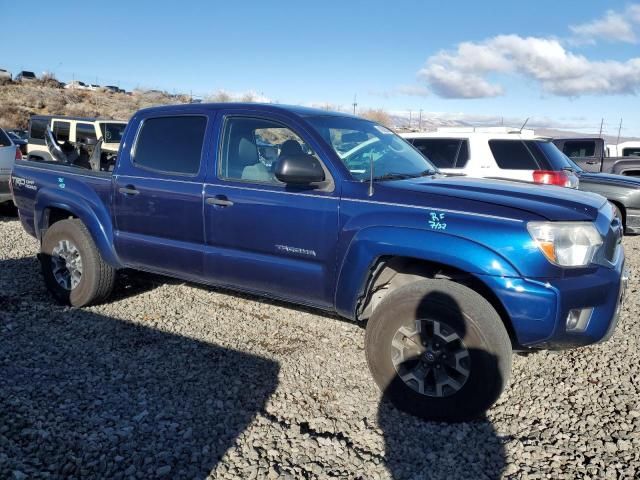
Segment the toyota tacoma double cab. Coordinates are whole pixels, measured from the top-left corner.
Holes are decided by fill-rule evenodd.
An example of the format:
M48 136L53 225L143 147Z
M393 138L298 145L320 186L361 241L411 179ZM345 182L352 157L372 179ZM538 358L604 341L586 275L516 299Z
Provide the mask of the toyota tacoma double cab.
M404 411L430 420L457 421L478 417L495 402L509 381L513 350L573 348L607 340L615 327L625 289L624 257L621 226L609 202L601 196L570 189L445 176L410 144L380 124L348 115L300 107L229 103L155 107L138 111L126 126L113 172L87 170L68 165L16 161L12 177L13 195L23 227L38 240L44 281L56 300L77 307L108 301L119 269L137 269L324 309L356 321L366 321L365 350L370 371L387 398ZM266 163L258 151L268 145L278 153L274 160Z

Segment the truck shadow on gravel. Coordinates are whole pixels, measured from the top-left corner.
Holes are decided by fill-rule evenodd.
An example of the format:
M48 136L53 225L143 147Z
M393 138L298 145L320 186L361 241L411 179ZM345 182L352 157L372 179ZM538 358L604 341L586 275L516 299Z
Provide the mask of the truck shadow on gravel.
M139 477L204 478L215 468L223 454L263 408L277 386L279 367L274 361L97 314L87 310L72 310L54 306L44 292L25 297L14 283L0 280L0 453L0 477L30 476L109 478ZM0 272L9 272L8 263L21 261L0 261ZM30 261L25 275L34 276L34 264Z
M473 421L458 423L449 423L422 421L401 411L392 404L389 398L391 390L388 386L384 392L378 411L378 424L382 430L385 441L385 464L393 479L500 479L506 466L506 454L503 441L499 438L492 423L485 415ZM451 317L458 317L456 323L463 325L463 314L456 300L444 291L434 291L422 298L416 309L416 318L430 318L431 302L435 300L448 305ZM481 361L495 380L501 384L503 380L496 356L486 350L468 347L468 351L471 359ZM396 374L389 382L404 384L403 380ZM458 328L457 332L463 340L466 332ZM469 388L472 383L470 378L462 388ZM428 340L428 336L424 331L419 334L423 339ZM476 385L475 389L483 389L483 385ZM442 401L453 402L445 397ZM474 363L470 364L472 372Z

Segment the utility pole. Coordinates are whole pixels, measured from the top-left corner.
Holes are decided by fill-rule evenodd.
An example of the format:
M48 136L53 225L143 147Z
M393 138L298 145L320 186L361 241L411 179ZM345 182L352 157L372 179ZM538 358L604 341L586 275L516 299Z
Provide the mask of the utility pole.
M354 94L354 98L352 106L353 106L353 115L356 115L357 105L358 105L357 100L357 94Z
M617 138L616 145L616 156L618 156L617 147L619 143L621 134L622 124L623 120L621 117L620 121Z
M422 114L423 110L421 108L419 111L419 131L422 131Z
M604 120L602 117L601 122L599 134L599 137L602 138L602 134L603 128Z
M409 110L409 129L411 129L412 119L412 110Z

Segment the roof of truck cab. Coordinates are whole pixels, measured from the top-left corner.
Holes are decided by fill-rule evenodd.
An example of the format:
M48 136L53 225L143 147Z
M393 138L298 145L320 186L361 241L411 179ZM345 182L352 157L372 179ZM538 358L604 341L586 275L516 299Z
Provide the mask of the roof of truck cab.
M550 141L549 137L536 135L532 131L520 133L517 130L510 133L497 131L496 132L478 131L437 131L433 132L423 132L401 133L400 136L409 139L426 139L437 138L444 139L466 139L477 138L489 140L537 140Z
M36 119L58 119L64 121L66 120L73 121L97 122L96 121L102 122L106 122L127 123L127 120L120 120L105 118L80 117L76 116L52 115L31 115L30 119L31 118Z
M187 112L191 110L200 112L204 109L209 109L213 110L222 109L243 109L255 111L274 112L284 112L293 114L300 117L323 116L332 116L351 117L356 118L351 114L301 106L263 103L249 103L233 102L231 103L208 103L186 104L164 105L146 108L140 111L158 113L167 113L178 110L182 112Z

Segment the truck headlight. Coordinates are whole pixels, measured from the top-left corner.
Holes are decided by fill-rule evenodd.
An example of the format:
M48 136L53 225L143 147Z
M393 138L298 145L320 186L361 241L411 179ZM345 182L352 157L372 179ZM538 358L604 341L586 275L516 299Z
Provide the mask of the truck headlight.
M603 241L599 232L591 222L528 222L527 228L531 236L541 251L549 261L557 265L573 267L585 266L589 264L598 248L602 245Z

